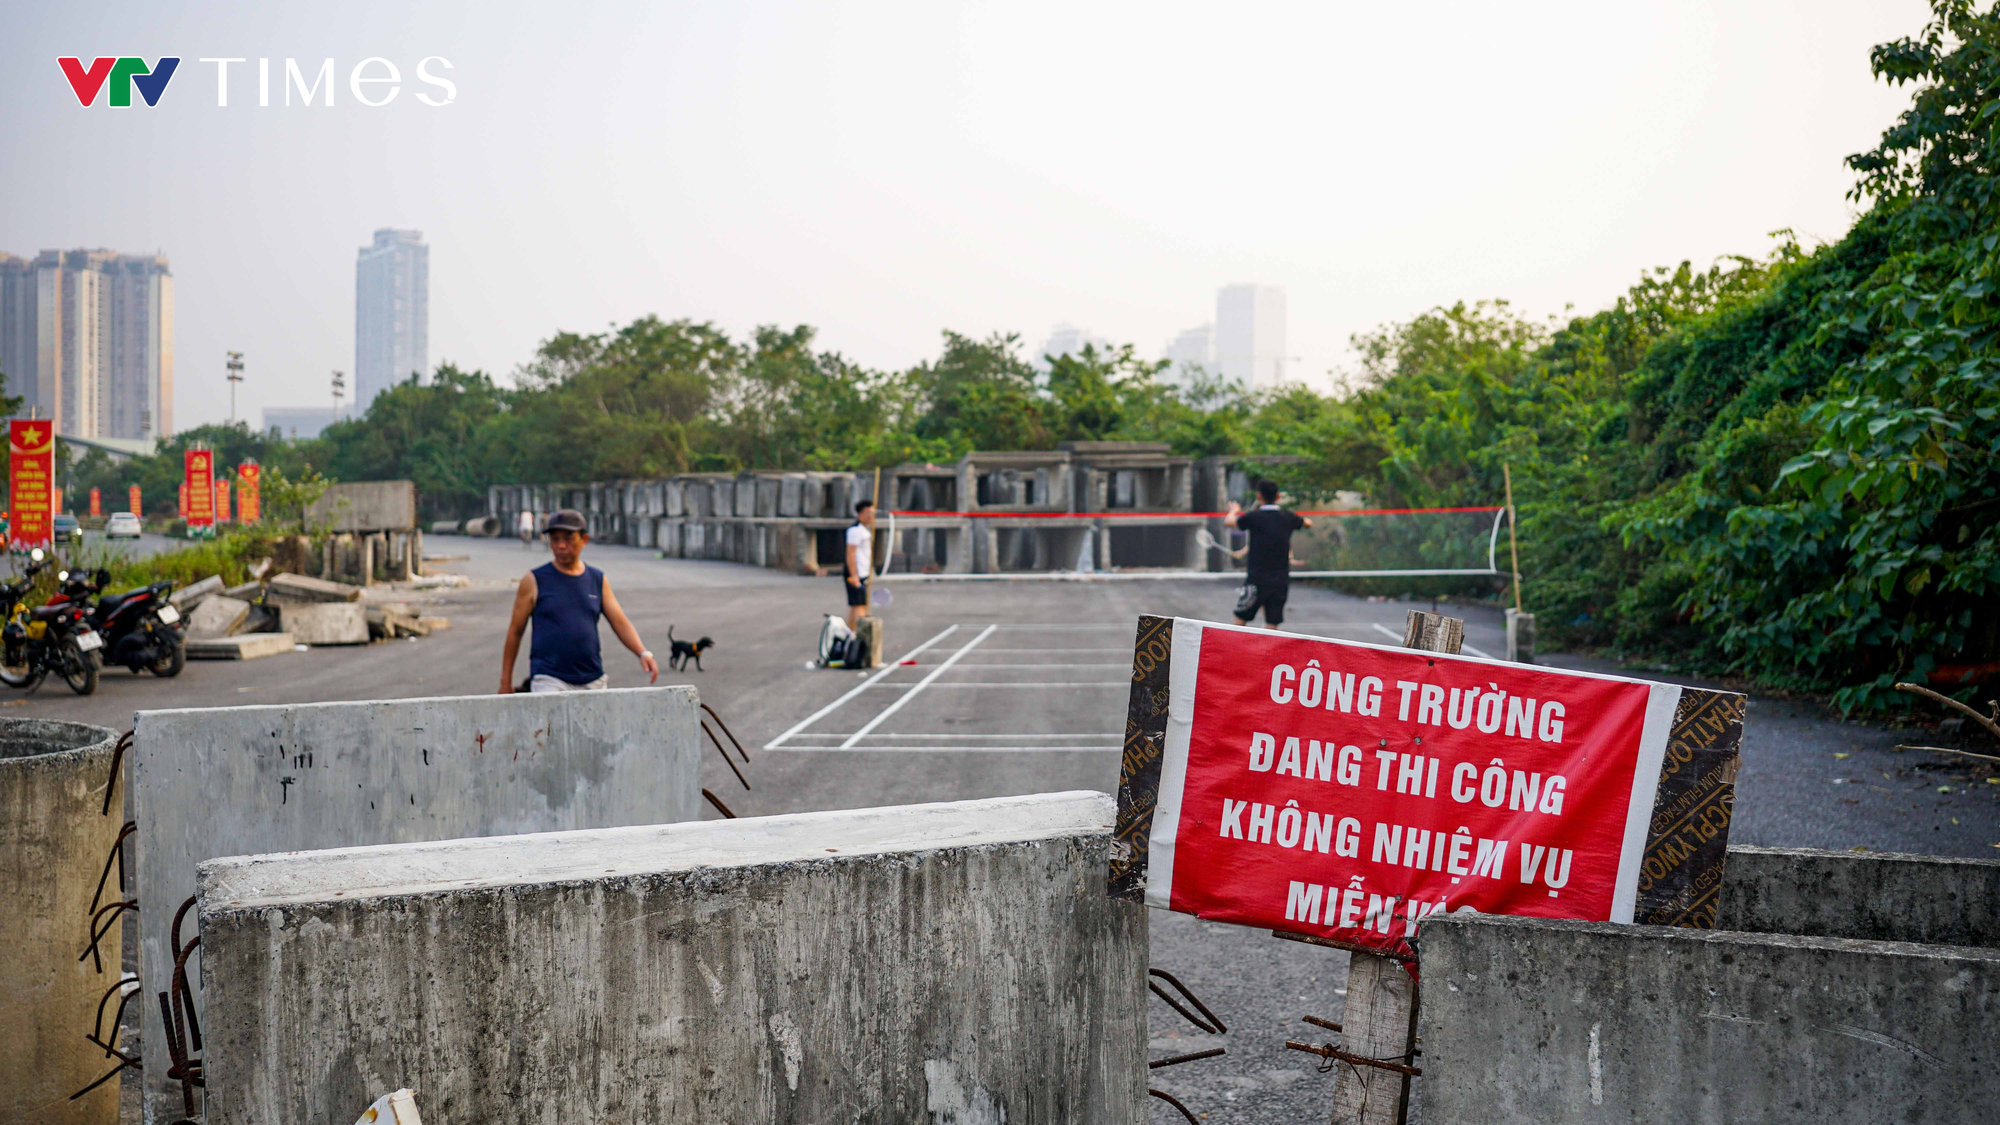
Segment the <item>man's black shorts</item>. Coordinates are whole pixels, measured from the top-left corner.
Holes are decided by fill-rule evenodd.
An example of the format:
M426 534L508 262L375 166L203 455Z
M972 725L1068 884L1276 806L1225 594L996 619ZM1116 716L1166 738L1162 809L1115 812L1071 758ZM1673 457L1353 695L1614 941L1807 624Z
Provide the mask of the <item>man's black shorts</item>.
M1247 623L1253 620L1261 607L1267 625L1277 627L1282 623L1285 603L1288 596L1288 582L1247 582L1242 588L1233 615L1238 620Z
M850 583L844 577L843 582L846 593L846 604L851 607L864 606L869 605L867 579L863 578L857 583Z

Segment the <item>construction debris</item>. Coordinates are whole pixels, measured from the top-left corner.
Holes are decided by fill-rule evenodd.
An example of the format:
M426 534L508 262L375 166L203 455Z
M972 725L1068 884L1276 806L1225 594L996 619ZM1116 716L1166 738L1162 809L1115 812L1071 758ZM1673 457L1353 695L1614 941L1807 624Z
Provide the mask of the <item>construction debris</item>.
M210 594L218 593L223 590L223 581L219 575L212 575L173 592L168 599L171 604L184 612Z
M210 639L230 636L241 630L250 614L252 606L248 601L223 594L213 594L202 599L187 615L188 625L187 634L190 639Z
M280 574L272 578L267 589L270 599L284 604L303 603L338 603L359 601L363 595L363 587L295 574Z
M404 605L367 606L365 613L369 633L373 638L386 640L427 635L431 630Z
M371 639L367 610L362 605L350 602L320 602L316 603L287 603L280 607L281 621L286 634L299 644L315 645L365 644Z
M203 639L190 638L184 645L187 659L248 660L293 651L295 641L289 633L252 633L226 637Z

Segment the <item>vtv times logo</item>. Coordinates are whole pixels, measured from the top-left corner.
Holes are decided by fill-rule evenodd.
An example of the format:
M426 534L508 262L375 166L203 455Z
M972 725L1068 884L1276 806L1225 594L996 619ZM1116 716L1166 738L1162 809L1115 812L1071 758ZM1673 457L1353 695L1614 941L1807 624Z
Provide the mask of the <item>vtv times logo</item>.
M164 56L149 68L140 57L97 57L86 67L80 57L58 57L58 64L80 106L88 108L108 86L107 106L129 109L135 88L149 108L156 106L183 59ZM394 101L401 91L402 75L395 63L379 56L363 59L348 72L348 91L355 100L368 107L383 107ZM329 108L335 105L335 59L325 58L309 82L297 59L286 58L280 83L284 105L291 107L295 90L304 106L320 103ZM430 107L450 106L456 99L456 84L434 72L454 69L453 64L439 55L422 58L416 66L416 81L438 88L441 96L435 97L428 91L417 92L415 98ZM230 65L249 62L248 58L199 58L198 62L216 65L217 107L229 106ZM271 106L271 60L258 58L258 105Z
M154 66L148 67L141 57L98 57L86 68L78 57L63 57L58 59L59 66L81 106L89 107L108 82L110 89L107 104L115 108L129 108L132 104L132 92L136 87L148 107L155 107L181 61L178 57L161 57Z

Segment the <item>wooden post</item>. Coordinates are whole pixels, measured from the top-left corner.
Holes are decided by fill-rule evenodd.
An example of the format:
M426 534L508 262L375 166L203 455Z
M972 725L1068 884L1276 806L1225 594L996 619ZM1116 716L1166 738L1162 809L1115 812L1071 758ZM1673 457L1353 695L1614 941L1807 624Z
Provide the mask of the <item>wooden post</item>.
M1505 498L1509 530L1512 583L1515 604L1514 608L1518 614L1522 609L1516 528L1516 515L1511 488L1511 466L1503 463L1503 477L1505 484Z
M1351 953L1342 1030L1342 1049L1354 1055L1412 1065L1416 1008L1416 984L1398 961L1370 954ZM1335 1125L1400 1125L1405 1116L1409 1077L1386 1069L1348 1064L1337 1069L1332 1118ZM1464 620L1416 610L1408 612L1403 647L1457 655L1463 642Z

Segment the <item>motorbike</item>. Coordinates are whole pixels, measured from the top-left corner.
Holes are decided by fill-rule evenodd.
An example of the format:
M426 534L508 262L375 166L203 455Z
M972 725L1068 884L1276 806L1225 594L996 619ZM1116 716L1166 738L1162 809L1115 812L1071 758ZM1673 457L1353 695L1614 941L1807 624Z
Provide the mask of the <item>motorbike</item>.
M166 600L173 583L163 581L98 598L85 621L103 639L102 662L122 666L136 674L143 669L163 678L176 677L185 666L184 617ZM88 606L91 596L100 594L111 578L108 569L100 568L95 571L62 572L58 592L49 604L68 602Z
M52 604L29 607L22 600L33 584L35 576L48 565L39 549L32 552L30 565L21 577L0 587L12 611L4 628L0 628L0 652L4 652L4 662L0 662L0 684L33 691L53 671L78 695L92 695L98 684L102 638L88 623L89 606L70 600L52 600Z

